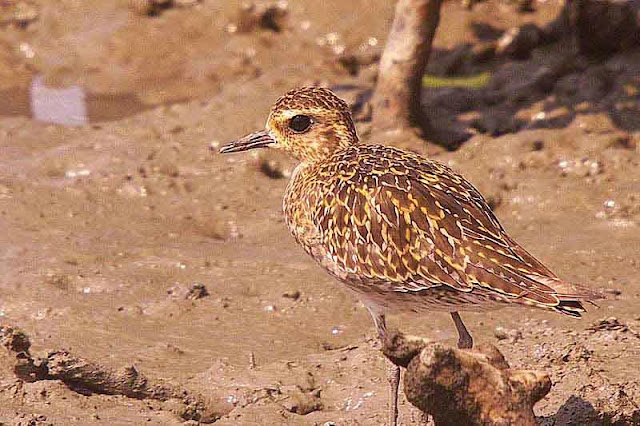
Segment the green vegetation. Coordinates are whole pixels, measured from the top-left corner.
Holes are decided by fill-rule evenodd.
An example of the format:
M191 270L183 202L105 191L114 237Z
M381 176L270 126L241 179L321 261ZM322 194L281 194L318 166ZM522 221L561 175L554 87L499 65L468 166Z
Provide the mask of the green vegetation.
M441 77L430 75L424 75L422 81L423 87L437 88L456 87L474 89L479 89L485 87L489 82L491 76L489 72L483 72L483 73L471 76L455 77Z

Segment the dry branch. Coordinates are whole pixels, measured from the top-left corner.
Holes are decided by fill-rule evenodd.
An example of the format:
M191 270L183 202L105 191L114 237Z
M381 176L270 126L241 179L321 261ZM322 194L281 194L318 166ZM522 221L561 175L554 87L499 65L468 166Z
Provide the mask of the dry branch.
M484 345L472 351L462 350L416 338L409 338L397 332L389 332L385 340L383 351L390 360L400 366L406 366L404 391L408 400L425 413L433 416L436 426L451 425L513 425L532 426L536 424L532 406L548 393L551 387L551 381L546 373L528 370L512 370L498 349L491 345Z
M179 400L181 406L177 413L185 420L193 420L204 423L212 423L225 414L223 406L186 390L172 385L152 381L142 374L133 365L117 371L73 355L66 351L50 351L45 358L34 357L29 353L30 343L28 337L22 332L13 328L2 326L0 330L0 343L16 356L15 375L22 380L30 382L42 380L60 380L71 389L82 394L98 393L96 394L119 395L137 399L151 399L160 401Z

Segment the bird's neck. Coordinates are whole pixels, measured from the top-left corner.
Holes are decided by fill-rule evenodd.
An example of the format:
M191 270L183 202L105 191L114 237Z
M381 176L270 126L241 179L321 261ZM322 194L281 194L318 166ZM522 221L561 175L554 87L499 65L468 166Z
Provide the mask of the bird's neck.
M357 140L348 142L337 144L319 144L315 146L311 146L310 149L295 156L300 162L300 164L304 164L308 167L316 166L331 161L335 155L353 148L358 144Z

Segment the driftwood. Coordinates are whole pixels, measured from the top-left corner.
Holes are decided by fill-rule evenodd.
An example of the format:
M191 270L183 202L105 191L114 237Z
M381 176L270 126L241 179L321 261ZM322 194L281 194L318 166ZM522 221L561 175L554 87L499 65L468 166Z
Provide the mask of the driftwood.
M177 414L186 420L192 420L204 423L212 423L226 413L223 406L198 395L172 385L152 381L132 366L117 371L73 355L66 351L50 351L44 359L30 355L30 342L27 335L11 327L0 326L0 343L16 356L14 371L18 378L27 382L33 382L41 380L59 380L76 392L84 394L94 394L121 395L131 398L164 401L174 400L178 402Z
M393 363L406 368L404 390L408 401L433 418L436 426L451 425L536 425L533 409L534 404L543 398L551 389L551 381L546 373L528 370L511 370L502 354L493 345L482 345L473 350L463 350L417 338L408 337L398 332L389 331L385 339L383 352Z
M383 130L405 128L422 124L422 115L420 103L422 80L439 20L442 0L398 0L393 22L380 63L377 82L372 101L373 110L372 126Z

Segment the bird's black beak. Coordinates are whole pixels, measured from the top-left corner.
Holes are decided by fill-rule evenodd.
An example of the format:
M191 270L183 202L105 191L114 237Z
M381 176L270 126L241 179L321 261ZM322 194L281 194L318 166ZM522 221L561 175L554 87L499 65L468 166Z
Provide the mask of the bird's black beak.
M229 143L220 148L220 153L228 153L239 152L257 148L263 148L276 143L276 140L265 130L261 130L247 135L240 139Z

